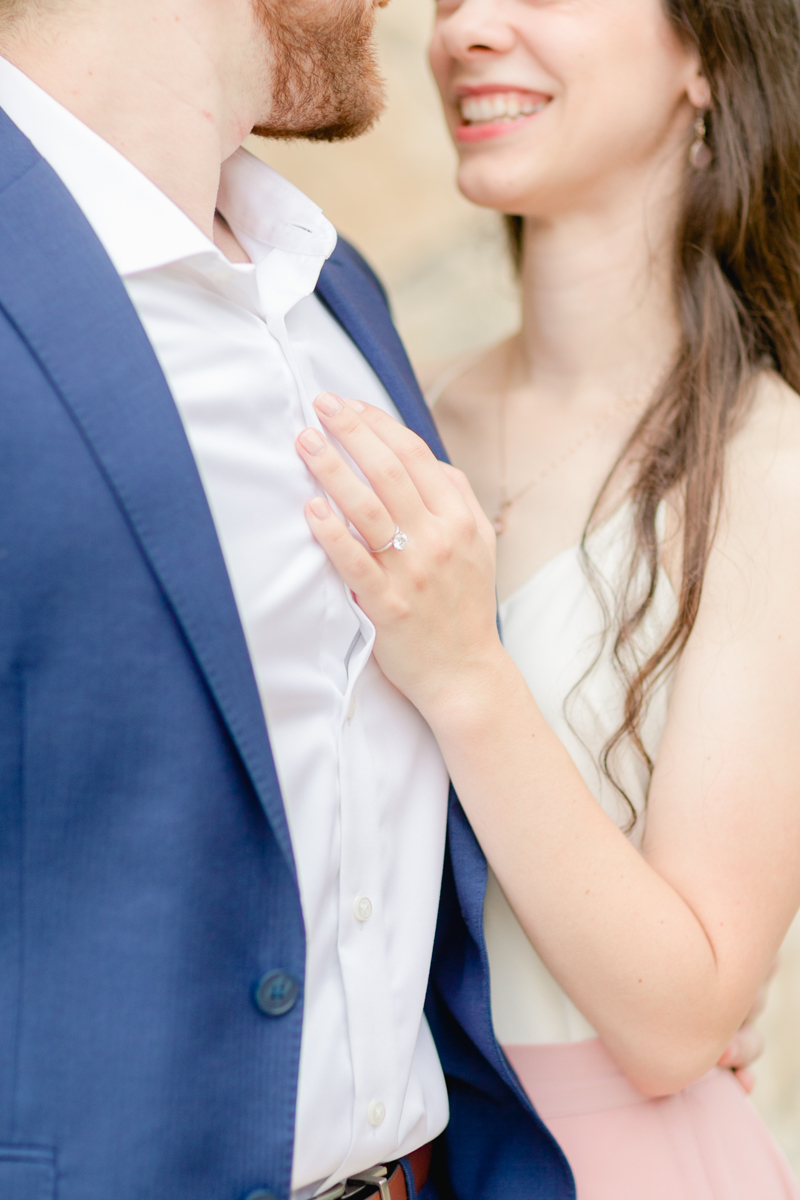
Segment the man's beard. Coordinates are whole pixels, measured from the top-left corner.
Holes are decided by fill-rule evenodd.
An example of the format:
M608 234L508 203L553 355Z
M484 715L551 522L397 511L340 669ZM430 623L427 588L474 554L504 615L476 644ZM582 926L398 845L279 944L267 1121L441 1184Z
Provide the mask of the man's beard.
M373 39L375 9L365 7L363 0L256 0L272 51L271 108L268 122L253 129L256 135L272 138L333 141L356 137L368 130L384 108L383 84L378 70Z

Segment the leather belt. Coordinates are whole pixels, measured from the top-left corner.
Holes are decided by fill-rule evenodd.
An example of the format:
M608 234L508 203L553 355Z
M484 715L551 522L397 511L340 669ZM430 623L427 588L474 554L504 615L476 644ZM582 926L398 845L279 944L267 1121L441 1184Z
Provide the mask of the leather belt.
M381 1164L348 1179L322 1193L316 1200L365 1200L369 1197L378 1197L382 1200L410 1200L403 1170L399 1163ZM415 1191L419 1193L427 1181L431 1161L432 1147L430 1143L407 1155L414 1181Z

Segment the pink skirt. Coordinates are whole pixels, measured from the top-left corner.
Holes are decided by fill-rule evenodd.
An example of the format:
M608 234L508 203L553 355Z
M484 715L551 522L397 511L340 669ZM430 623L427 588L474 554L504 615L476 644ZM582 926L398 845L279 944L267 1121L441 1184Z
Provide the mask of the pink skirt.
M578 1200L800 1200L800 1189L780 1150L731 1072L715 1068L691 1087L673 1096L652 1101L637 1091L614 1062L600 1040L570 1044L505 1046L504 1051L536 1109L562 1148L575 1174Z

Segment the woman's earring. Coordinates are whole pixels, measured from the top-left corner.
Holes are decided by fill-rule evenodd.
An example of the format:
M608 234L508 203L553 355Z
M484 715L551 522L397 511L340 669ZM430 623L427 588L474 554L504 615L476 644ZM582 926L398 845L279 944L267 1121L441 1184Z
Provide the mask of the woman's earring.
M695 139L690 147L689 159L692 166L698 170L705 170L710 166L713 156L710 148L707 143L707 129L704 115L699 115L694 125Z

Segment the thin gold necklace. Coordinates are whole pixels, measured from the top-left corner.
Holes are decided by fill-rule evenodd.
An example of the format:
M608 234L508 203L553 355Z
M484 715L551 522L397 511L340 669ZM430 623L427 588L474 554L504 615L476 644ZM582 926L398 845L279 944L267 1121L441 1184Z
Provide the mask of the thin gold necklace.
M545 480L590 441L621 412L641 404L643 400L651 398L659 381L665 376L662 368L653 377L646 391L640 391L634 396L619 400L604 410L593 424L558 456L537 472L521 489L509 495L507 480L507 406L510 389L510 382L506 385L501 396L498 412L499 453L500 461L500 505L492 523L497 535L501 535L506 531L509 511L517 502Z

